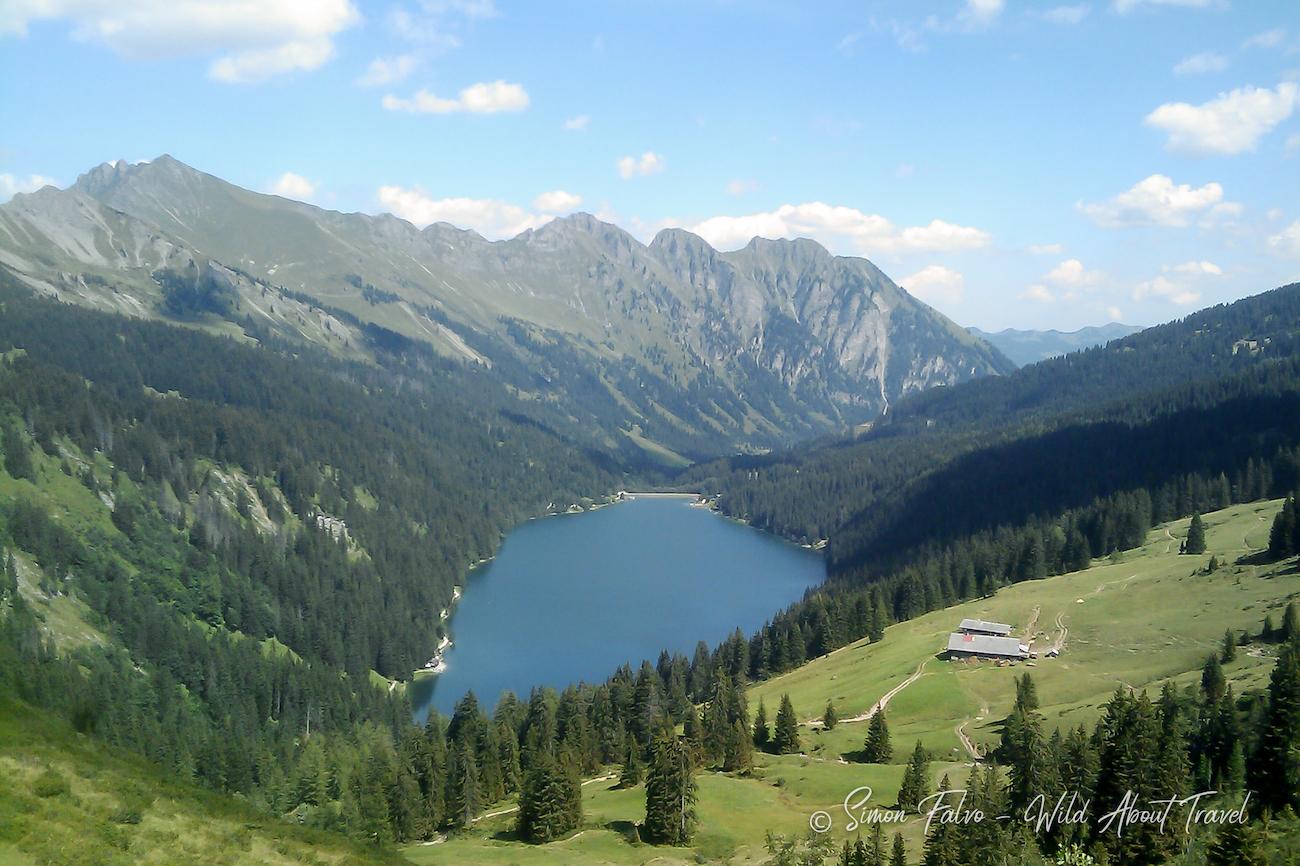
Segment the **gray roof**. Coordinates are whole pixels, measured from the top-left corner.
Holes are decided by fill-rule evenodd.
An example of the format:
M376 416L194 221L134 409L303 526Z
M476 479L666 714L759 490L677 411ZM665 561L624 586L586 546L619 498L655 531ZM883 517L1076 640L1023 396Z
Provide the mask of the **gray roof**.
M1026 654L1022 651L1019 639L1011 637L998 637L974 634L951 633L947 646L947 652L997 656L1013 658L1022 658Z
M1007 635L1012 631L1011 626L1007 624L985 621L977 619L966 618L962 620L959 626L959 631L971 631L988 633L998 635Z

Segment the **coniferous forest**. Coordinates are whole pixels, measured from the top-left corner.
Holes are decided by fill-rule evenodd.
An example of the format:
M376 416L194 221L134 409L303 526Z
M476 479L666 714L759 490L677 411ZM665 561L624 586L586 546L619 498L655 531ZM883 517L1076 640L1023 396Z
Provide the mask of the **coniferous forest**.
M883 641L887 626L1012 584L1085 568L1092 560L1136 547L1158 523L1261 498L1288 496L1272 527L1268 553L1279 560L1300 551L1294 492L1300 485L1300 287L1288 287L1061 360L903 401L857 440L695 467L673 477L631 465L538 406L534 412L478 370L398 347L376 365L346 362L268 340L261 345L68 307L7 286L0 301L0 435L9 504L0 515L4 568L0 680L6 693L64 718L79 732L145 756L181 779L244 797L264 812L380 844L430 839L472 825L492 804L517 797L516 837L541 844L570 835L583 822L583 781L607 774L646 788L645 821L636 830L644 844L684 845L698 830L696 775L703 770L747 774L757 752L801 753L800 716L788 697L751 715L745 687L859 640ZM430 655L442 635L439 616L468 565L491 554L509 527L550 507L610 494L630 482L706 486L723 510L798 540L830 537L831 580L753 633L614 670L605 682L506 696L490 708L466 694L450 716L416 727L401 682ZM1079 784L1098 798L1198 787L1257 792L1254 815L1300 808L1300 630L1293 605L1279 626L1262 622L1259 637L1278 651L1267 690L1238 696L1223 688L1210 655L1200 692L1116 693L1098 724L1048 736L1027 675L995 758L1006 773L978 768L962 784L984 809L1024 808L1032 795ZM1162 864L1178 850L1178 834L1107 835L1094 823L1028 836L995 828L942 827L927 839L922 861L933 866L1085 851L1114 863ZM41 594L76 599L101 639L58 650L19 587L39 576ZM871 719L861 759L872 763L911 753L901 805L914 808L928 796L925 749L891 741L884 710ZM1218 839L1220 863L1248 862L1259 843L1250 827ZM845 848L841 863L885 862L887 839ZM1261 354L1232 350L1243 332L1271 347Z

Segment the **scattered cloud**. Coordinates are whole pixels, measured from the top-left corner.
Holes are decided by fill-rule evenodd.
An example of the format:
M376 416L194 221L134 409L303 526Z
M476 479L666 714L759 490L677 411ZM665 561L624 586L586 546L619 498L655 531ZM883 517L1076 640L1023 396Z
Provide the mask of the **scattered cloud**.
M9 201L16 193L30 193L49 185L57 185L55 181L50 178L37 174L32 174L25 178L17 177L10 173L0 173L0 202Z
M1132 291L1133 299L1139 301L1149 299L1163 300L1176 305L1185 306L1196 304L1201 298L1201 293L1196 287L1204 282L1206 278L1222 277L1224 273L1220 267L1212 262L1195 260L1173 265L1166 265L1161 268L1162 273L1150 279L1137 284Z
M973 23L984 24L990 22L998 17L1004 9L1004 0L966 0L964 15L967 21Z
M1178 75L1191 75L1211 73L1226 70L1229 64L1228 58L1224 55L1216 52L1202 52L1185 58L1173 67L1173 72Z
M44 19L67 20L71 25L71 36L78 41L103 43L125 58L136 59L216 55L208 70L211 78L228 83L251 83L289 72L316 69L334 56L334 36L361 20L351 0L237 0L219 4L206 0L140 0L129 5L112 0L29 0L0 6L0 34L25 35L30 22Z
M1036 244L1028 246L1028 251L1033 254L1039 255L1046 254L1059 254L1064 252L1064 245L1059 243L1051 243L1049 244Z
M1114 0L1114 9L1123 14L1142 6L1170 6L1194 8L1206 8L1216 4L1219 0Z
M1276 234L1269 237L1267 241L1269 248L1274 252L1291 257L1300 257L1300 220L1296 220Z
M539 194L534 201L534 208L544 213L565 213L574 211L581 206L583 200L581 196L562 190L554 190Z
M964 292L964 278L962 274L945 266L932 264L902 279L899 284L913 296L931 305L955 305L961 302Z
M1140 181L1128 190L1105 202L1078 204L1079 209L1101 227L1116 228L1143 225L1182 227L1188 225L1192 217L1205 215L1226 216L1240 212L1240 205L1223 201L1223 190L1220 184L1213 182L1195 188L1187 184L1176 185L1168 176L1157 174Z
M1045 275L1046 280L1058 285L1076 288L1096 285L1104 279L1104 274L1099 271L1087 271L1079 259L1069 259L1063 261Z
M1270 48L1276 47L1282 44L1286 37L1286 30L1279 28L1274 28L1254 35L1246 40L1242 46L1249 48L1253 47Z
M379 57L372 60L364 74L358 78L358 83L362 86L378 86L396 83L405 79L419 64L418 58L411 54L403 54L390 57Z
M1194 154L1234 155L1254 150L1258 140L1291 115L1300 99L1300 87L1294 82L1282 82L1275 90L1253 87L1239 88L1200 105L1181 102L1163 104L1149 114L1144 121L1147 125L1164 130L1168 135L1167 149Z
M446 222L460 227L472 229L491 239L512 237L527 229L540 227L551 220L553 216L533 213L516 205L495 200L450 197L436 200L419 187L381 186L376 196L381 205L396 215L422 228L436 222Z
M381 103L386 110L436 114L464 113L486 114L523 111L530 103L528 94L521 85L498 80L494 82L476 83L461 90L457 98L450 99L437 96L425 89L418 90L411 98L401 98L390 94L383 97Z
M845 35L836 45L836 50L842 54L850 55L855 52L857 43L863 38L864 34L860 31L856 31Z
M272 192L280 196L301 201L310 201L316 193L317 184L298 174L291 172L285 172L275 182L271 188Z
M751 179L734 179L727 184L726 189L727 193L732 196L740 196L758 190L758 183Z
M687 227L720 249L735 249L749 242L753 237L780 238L808 237L817 240L833 250L862 254L885 253L944 252L983 248L991 242L991 235L980 229L962 226L936 219L927 225L899 228L883 216L865 213L855 208L829 205L820 201L798 204L787 204L770 211L738 216L716 216Z
M1068 25L1074 25L1079 23L1091 12L1091 7L1087 4L1079 4L1075 5L1062 5L1050 8L1039 14L1041 18L1052 23Z
M591 119L589 115L582 114L569 118L564 121L563 128L568 131L586 131L590 124Z
M1219 266L1209 261L1202 260L1200 261L1190 261L1173 266L1169 269L1175 273L1195 275L1199 275L1222 276L1224 272Z
M640 157L630 156L623 157L616 162L619 175L624 179L629 179L639 176L647 176L660 173L665 169L665 162L663 156L652 151L646 151Z
M1106 308L1106 313L1112 322L1118 322L1123 320L1123 314L1120 308L1116 306L1110 306Z
M1020 299L1033 301L1040 303L1053 303L1056 299L1052 292L1045 285L1039 284L1033 284L1018 296Z

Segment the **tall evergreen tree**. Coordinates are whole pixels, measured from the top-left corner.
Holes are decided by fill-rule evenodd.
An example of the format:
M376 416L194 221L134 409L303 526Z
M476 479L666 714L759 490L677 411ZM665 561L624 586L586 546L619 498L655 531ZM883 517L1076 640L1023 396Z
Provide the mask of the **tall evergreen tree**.
M619 784L621 788L634 787L642 781L644 774L644 767L638 753L639 752L634 739L629 739L626 749Z
M753 741L756 748L764 751L767 747L771 736L764 702L760 699L759 707L754 721L753 734Z
M571 798L571 784L565 769L554 759L549 756L542 756L526 775L520 796L516 830L521 839L535 843L544 843L559 838L575 829L580 819L580 814L575 814Z
M889 866L907 866L906 859L906 848L904 840L901 833L895 833L892 845L892 852Z
M647 771L646 794L646 814L641 833L646 840L656 844L687 845L693 836L696 818L695 809L695 783L693 775L693 764L687 748L674 734L666 732L659 735L652 745L652 757Z
M898 797L898 807L907 811L916 811L920 802L929 796L929 757L920 740L917 740L914 750L905 769Z
M1236 661L1237 651L1237 642L1236 637L1229 627L1225 632L1223 639L1220 659L1223 664L1228 664Z
M1221 664L1217 655L1211 655L1207 659L1202 669L1201 685L1203 694L1207 703L1211 705L1217 704L1222 698L1226 689L1226 678L1223 672Z
M882 706L873 714L869 723L868 733L865 739L863 753L865 761L869 763L889 763L892 759L893 753L885 710Z
M1195 512L1192 517L1186 539L1184 543L1184 553L1191 555L1203 554L1206 550L1206 540L1204 523L1199 512Z
M791 701L788 694L783 694L776 719L773 737L773 744L777 754L790 754L799 752L801 748L797 717Z
M1266 707L1257 745L1249 763L1250 788L1257 792L1263 804L1278 810L1288 806L1300 809L1300 639L1293 639L1282 646L1270 677Z

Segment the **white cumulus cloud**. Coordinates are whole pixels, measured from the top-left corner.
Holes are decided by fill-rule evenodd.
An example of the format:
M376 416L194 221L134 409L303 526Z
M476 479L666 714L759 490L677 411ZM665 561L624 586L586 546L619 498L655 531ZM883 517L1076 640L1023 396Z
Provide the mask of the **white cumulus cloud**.
M396 83L405 79L418 65L418 58L410 54L403 54L390 57L378 57L372 60L366 71L358 80L358 84L365 86L378 86Z
M16 193L30 193L49 185L57 185L55 181L50 178L37 174L32 174L25 178L17 177L10 173L0 173L0 202L9 201Z
M1175 184L1172 179L1164 175L1157 174L1149 176L1126 191L1105 202L1078 204L1079 209L1101 227L1116 228L1141 225L1179 227L1186 226L1192 217L1209 213L1216 215L1232 215L1240 211L1240 206L1235 203L1223 201L1223 187L1213 181L1197 188L1187 184Z
M1204 260L1195 260L1173 265L1163 265L1160 274L1135 286L1133 292L1134 299L1140 301L1149 298L1167 301L1176 305L1187 306L1197 303L1201 298L1201 293L1196 287L1204 285L1208 279L1223 276L1224 272L1219 266L1212 262Z
M377 194L378 201L392 213L420 227L436 222L447 222L459 227L472 229L491 239L512 237L527 229L540 227L551 220L552 216L532 213L516 205L496 200L455 197L436 199L418 187L381 186Z
M562 190L554 190L539 194L534 201L534 208L544 213L565 213L573 211L580 207L583 200L581 196Z
M212 79L230 83L250 83L292 71L317 69L334 55L333 37L361 20L351 0L137 0L128 4L114 0L18 0L0 4L0 33L25 34L30 23L37 20L67 20L71 25L74 40L103 43L124 57L136 59L216 55L208 71Z
M1291 116L1300 98L1300 89L1295 82L1283 82L1274 89L1251 87L1238 88L1201 105L1179 102L1163 104L1146 116L1144 123L1167 132L1169 150L1202 155L1233 155L1254 150L1260 138Z
M664 170L665 162L663 156L651 151L647 151L639 157L626 156L619 159L616 164L619 175L624 179L630 179L637 176L647 176L660 173Z
M297 173L285 172L276 181L272 187L272 192L283 197L303 201L310 201L315 194L318 185Z
M899 284L915 297L932 305L954 305L961 302L964 292L964 278L962 274L945 266L932 264L900 280Z
M687 227L717 247L730 250L742 246L754 237L777 238L810 237L835 250L847 250L858 254L922 252L945 252L983 248L991 242L991 234L977 228L963 226L936 219L927 225L899 228L879 214L868 214L855 208L831 205L821 202L782 205L774 210L740 216L716 216Z
M1059 243L1050 243L1048 244L1038 244L1030 245L1028 249L1030 253L1038 255L1047 254L1059 254L1064 252L1064 245Z
M455 99L439 97L425 89L418 90L411 98L402 98L390 94L383 97L381 103L386 110L416 113L445 114L462 112L480 114L521 111L527 108L530 102L528 94L521 85L498 80L494 82L482 82L465 87Z
M1060 263L1045 275L1045 279L1056 284L1075 288L1096 285L1104 279L1104 274L1099 271L1087 271L1079 259L1068 259Z

